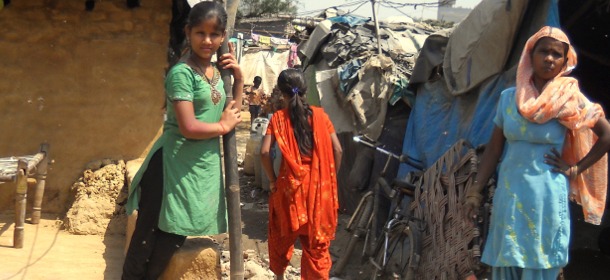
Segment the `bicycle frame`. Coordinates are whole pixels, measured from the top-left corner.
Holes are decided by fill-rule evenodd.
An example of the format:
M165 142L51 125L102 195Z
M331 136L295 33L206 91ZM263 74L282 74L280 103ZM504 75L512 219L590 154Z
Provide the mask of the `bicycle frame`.
M384 228L384 234L385 238L383 243L379 243L375 251L377 256L381 255L381 260L376 260L372 255L369 259L370 263L375 267L374 275L373 279L376 279L377 271L385 272L385 269L389 262L388 258L395 252L389 252L390 240L396 237L408 237L408 263L401 259L402 269L400 275L404 275L404 279L414 279L416 270L418 269L421 253L421 244L420 239L422 226L417 224L422 221L414 221L410 211L405 212L402 203L405 195L412 197L412 195L404 193L397 197L394 202L397 202L392 211L393 215ZM404 250L404 248L398 248L398 250ZM399 276L393 275L399 278Z
M402 209L400 203L405 194L412 196L412 194L401 193L401 186L391 185L386 181L385 176L390 165L391 160L395 159L402 163L407 163L416 168L422 170L421 166L404 155L398 155L382 148L379 146L360 136L355 136L353 141L366 145L387 156L384 166L380 173L373 190L367 192L361 199L354 213L347 224L347 230L353 233L346 247L345 254L336 262L334 272L337 274L341 274L347 262L355 247L356 241L364 235L364 243L362 255L363 259L370 259L370 256L375 255L383 248L384 255L386 253L390 236L390 232L385 229L380 233L385 234L384 242L380 243L377 239L378 223L377 217L379 212L380 196L382 192L397 205L391 207L391 218L386 224L390 223L388 229L395 224L407 222L410 215L406 218L397 216L396 209ZM407 226L405 234L411 238L410 230ZM382 267L387 264L386 255L382 263ZM379 267L379 265L373 261L373 265ZM417 243L415 240L411 243ZM411 251L415 250L411 247Z

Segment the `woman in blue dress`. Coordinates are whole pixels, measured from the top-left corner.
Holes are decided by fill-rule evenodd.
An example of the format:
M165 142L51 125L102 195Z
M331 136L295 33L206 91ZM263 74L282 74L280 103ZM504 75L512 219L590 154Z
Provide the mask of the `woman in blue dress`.
M482 197L480 192L489 178L497 169L498 173L497 188L495 192L489 232L482 258L483 262L492 266L492 279L556 279L560 271L568 262L568 246L570 235L570 219L567 199L572 199L582 205L586 222L600 224L606 194L607 160L605 154L610 148L610 126L600 106L589 101L580 91L576 79L567 76L576 64L576 55L566 35L558 28L544 27L527 41L518 66L516 87L502 91L494 121L495 127L480 164L479 171L472 187L466 195L465 207L470 219L473 210L479 207Z

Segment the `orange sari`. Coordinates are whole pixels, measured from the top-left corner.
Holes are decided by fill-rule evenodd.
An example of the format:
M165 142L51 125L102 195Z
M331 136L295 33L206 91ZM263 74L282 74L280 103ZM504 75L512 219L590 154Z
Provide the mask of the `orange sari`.
M589 101L580 90L576 79L567 76L576 65L577 61L576 54L567 37L560 29L546 26L529 38L522 53L517 71L516 92L517 105L522 116L535 123L544 123L552 119L556 119L568 129L562 155L563 159L571 165L575 164L586 155L597 140L596 136L591 129L600 118L604 117L604 113L600 105ZM607 156L605 155L599 161L577 176L576 180L570 182L570 198L583 206L585 221L594 224L600 224L605 205L607 186ZM568 45L567 62L562 73L547 83L540 94L532 82L533 71L531 59L531 54L537 41L544 37L551 37Z
M323 109L311 106L313 113L311 120L313 135L313 148L311 157L309 162L303 158L299 150L287 109L274 113L268 133L274 135L282 155L282 162L276 182L276 190L270 197L269 206L270 218L280 220L269 223L280 225L279 228L271 229L279 231L281 237L288 236L294 232L298 231L301 226L308 224L308 236L311 241L322 242L327 242L334 239L337 222L338 199L336 174L333 149L330 134L335 132L329 120Z

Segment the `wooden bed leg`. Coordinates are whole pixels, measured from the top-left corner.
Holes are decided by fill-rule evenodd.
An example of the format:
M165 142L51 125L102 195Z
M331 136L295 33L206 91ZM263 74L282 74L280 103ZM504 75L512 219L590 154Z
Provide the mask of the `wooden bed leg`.
M45 153L45 157L42 159L37 168L36 176L37 183L35 191L33 209L31 219L32 224L38 224L40 220L41 214L41 207L44 194L47 173L49 158L49 144L44 142L41 146L41 152Z
M24 160L19 160L18 165L16 185L15 206L16 213L15 218L14 241L14 248L23 248L24 238L24 228L26 207L27 187L27 164Z

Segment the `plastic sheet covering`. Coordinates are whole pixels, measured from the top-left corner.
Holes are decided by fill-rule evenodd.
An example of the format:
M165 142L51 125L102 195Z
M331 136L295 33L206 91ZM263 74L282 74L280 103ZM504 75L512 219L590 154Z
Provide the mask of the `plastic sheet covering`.
M316 56L319 52L320 47L325 44L331 33L331 29L332 23L330 20L325 20L320 22L309 37L309 39L303 44L299 46L299 52L308 59L304 62L303 66L307 66L311 61L315 60Z
M345 16L340 16L328 18L331 22L336 23L344 23L348 25L353 27L354 26L361 25L370 21L370 18L361 17L357 16L349 15L343 15Z
M519 26L529 1L525 0L497 0L495 1L483 1L456 27L449 40L445 54L443 66L445 77L450 93L454 95L463 94L475 88L488 78L502 72L513 47L513 43L518 33Z
M367 60L359 74L359 81L348 94L346 98L350 105L354 113L357 127L360 132L373 140L377 140L383 127L389 99L393 88L392 80L394 63L388 56L373 56Z
M315 82L317 80L317 90L321 107L324 108L334 126L336 133L351 132L356 130L355 126L354 115L352 111L346 103L347 102L341 95L337 94L339 85L338 74L336 69L330 69L326 66L326 62L322 60L316 66Z
M465 139L476 147L488 142L494 127L493 120L501 91L515 85L516 64L521 53L525 41L544 24L559 26L558 18L555 13L557 9L557 1L552 0L544 1L529 1L527 7L521 7L526 15L521 19L515 19L510 25L520 27L507 35L513 43L503 42L499 44L483 44L473 40L470 44L480 50L479 59L485 60L484 54L493 55L497 46L501 47L501 52L507 52L506 62L493 66L500 69L498 73L488 76L465 94L457 95L452 94L452 88L442 76L433 81L429 81L417 87L417 96L408 123L403 145L403 153L409 156L413 160L420 163L425 167L429 166L442 156L445 151L460 139ZM502 9L516 9L520 6L522 1L483 1L473 12L484 8L488 9L490 4L503 3ZM500 28L495 26L504 24L504 19L499 19L492 22L478 22L487 26L476 26L471 32L487 28L491 29ZM401 164L398 176L403 177L415 169L407 164ZM467 79L466 69L462 69L459 75L452 76L460 79L461 83L465 83ZM430 67L425 64L417 64L414 73L420 73L420 67ZM451 34L450 45L453 38L462 34L455 31ZM431 73L422 70L421 78ZM485 38L481 36L480 40L490 40L491 37ZM453 52L447 48L447 53ZM449 60L445 57L445 64Z
M465 139L475 147L487 143L493 130L493 120L501 91L515 84L515 73L514 69L502 75L492 77L481 86L480 93L476 93L457 96L450 95L445 83L442 79L422 85L419 89L408 123L403 145L403 154L426 167L433 163L459 139ZM398 175L402 178L415 169L407 164L401 164Z
M358 74L364 62L364 58L356 58L340 66L337 70L339 76L340 82L339 88L342 94L346 95L353 86L357 84L358 80Z
M413 70L409 83L414 84L423 83L428 81L436 67L443 63L444 55L449 38L453 29L444 29L431 34L426 40L418 56L415 64L416 66Z
M245 83L252 83L255 76L260 76L262 79L262 87L265 94L269 95L277 81L277 78L282 70L286 69L288 60L290 54L289 50L278 52L270 50L260 50L262 51L246 52L241 59L240 63Z

